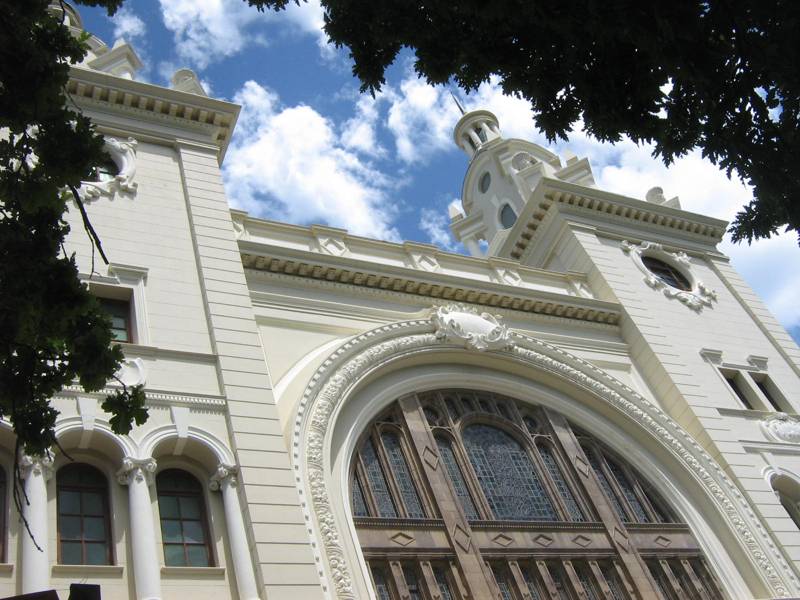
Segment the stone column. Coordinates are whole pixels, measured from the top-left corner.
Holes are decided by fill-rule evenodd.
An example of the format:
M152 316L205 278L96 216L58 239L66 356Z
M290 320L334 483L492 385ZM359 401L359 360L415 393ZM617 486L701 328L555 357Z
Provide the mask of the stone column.
M22 528L20 532L22 548L21 565L21 593L26 594L50 589L49 580L50 566L48 547L47 482L52 476L52 459L49 455L41 456L33 456L23 455L20 459L20 469L24 484L24 491L26 498L22 498L22 512L30 530L30 534Z
M224 507L229 546L240 600L259 600L258 590L253 567L253 563L246 534L239 497L237 491L237 467L221 464L211 478L209 486L214 491L219 490L222 496Z
M116 475L120 484L129 486L130 535L131 541L133 570L137 600L157 600L161 599L160 579L159 550L156 542L149 486L153 484L153 474L156 468L156 462L153 458L145 459L124 458L122 467Z

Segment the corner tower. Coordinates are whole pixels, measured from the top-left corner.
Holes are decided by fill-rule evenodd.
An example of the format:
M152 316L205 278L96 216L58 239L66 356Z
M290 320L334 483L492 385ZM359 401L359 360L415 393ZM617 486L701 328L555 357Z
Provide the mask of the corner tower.
M487 110L476 110L463 115L454 129L454 141L471 159L462 190L462 212L456 208L450 209L451 231L473 256L494 255L503 244L538 184L545 177L594 186L594 181L588 161L570 157L564 166L556 154L535 143L518 139L502 138L497 117ZM481 241L488 245L485 253Z

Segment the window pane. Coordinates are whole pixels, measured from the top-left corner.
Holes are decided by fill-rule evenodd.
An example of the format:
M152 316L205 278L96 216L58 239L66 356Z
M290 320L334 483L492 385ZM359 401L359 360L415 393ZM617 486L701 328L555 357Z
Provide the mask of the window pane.
M83 522L84 526L83 536L85 540L106 540L104 519L101 517L85 517Z
M612 507L620 519L624 522L630 522L630 520L613 490L605 474L595 453L589 447L582 447L597 478L603 491L611 503Z
M607 459L606 461L612 474L616 480L625 497L632 509L637 522L642 523L647 523L652 522L650 518L636 495L631 482L623 471L621 467L612 460Z
M467 485L460 467L457 462L451 442L445 438L437 437L437 444L441 457L454 488L457 496L467 519L472 520L477 520L479 516L476 508L468 489Z
M106 543L90 543L86 545L86 564L93 565L101 565L108 564L108 549Z
M159 495L158 500L160 515L162 519L167 518L179 518L180 514L178 508L178 498L173 496Z
M60 546L61 548L61 564L66 564L73 565L82 564L82 552L81 543L77 542L62 542Z
M376 595L379 600L392 600L392 596L385 572L380 567L372 567L371 571L375 588Z
M399 437L396 433L392 433L386 432L381 437L388 457L389 465L401 494L408 516L412 518L424 518L425 516L423 509L407 464L403 454Z
M81 518L78 516L61 516L59 520L59 532L62 539L73 540L77 540L81 539Z
M165 544L164 547L165 562L166 566L186 566L186 560L184 552L184 545L169 545Z
M422 600L422 596L419 583L414 565L403 565L403 573L406 585L409 592L409 598L412 600Z
M544 464L564 503L567 508L569 515L571 521L584 522L585 518L574 497L549 446L545 444L538 444L538 448Z
M181 528L181 522L176 520L166 520L162 519L161 521L163 542L174 542L179 543L183 541L183 538Z
M369 516L369 513L360 483L357 476L354 473L351 483L352 488L351 489L353 501L353 512L355 517L365 517Z
M434 574L442 600L454 600L447 575L446 574L445 567L437 566L433 567Z
M541 481L525 451L520 444L509 435L497 428L484 425L473 425L464 431L464 440L468 454L495 518L503 520L558 520L553 505L542 485Z
M180 511L181 517L185 519L188 518L195 519L200 518L202 513L201 508L201 497L180 497L179 499Z
M200 567L206 567L210 565L208 551L205 545L192 545L187 546L188 562L189 566Z
M365 467L370 488L376 503L380 517L397 517L397 512L392 499L380 464L372 440L368 439L363 445L361 450L361 454Z
M63 514L67 513L72 514L80 514L80 492L64 490L60 490L58 494L58 507L59 513Z
M105 512L103 504L103 497L100 493L94 492L84 492L81 494L82 498L82 510L83 514L94 515L104 515Z
M205 536L201 522L197 521L183 521L183 538L185 543L205 543Z

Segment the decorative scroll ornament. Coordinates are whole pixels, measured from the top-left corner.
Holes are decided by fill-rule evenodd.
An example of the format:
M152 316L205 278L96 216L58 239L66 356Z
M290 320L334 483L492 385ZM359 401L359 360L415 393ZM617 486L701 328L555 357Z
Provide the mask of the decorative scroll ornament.
M136 171L136 147L138 143L133 137L124 141L111 137L106 137L104 148L109 154L119 170L116 175L102 176L99 181L86 181L82 182L80 191L84 200L95 200L103 196L112 197L118 192L134 193L137 188L137 183L133 181Z
M20 472L23 479L27 478L31 474L38 476L43 476L46 482L52 477L53 471L53 460L52 455L48 452L47 454L34 456L26 454L21 455L19 461Z
M644 275L644 282L655 290L661 290L667 298L675 298L693 310L700 312L704 306L712 306L712 302L717 300L716 292L707 287L704 283L696 279L691 272L691 265L689 257L683 252L667 252L661 244L650 242L643 242L637 245L626 240L621 242L621 248L626 254L630 255L635 264ZM678 289L667 284L648 269L642 260L643 256L657 258L668 263L677 263L683 266L682 271L689 281L692 289L688 291Z
M122 466L117 473L117 480L122 485L130 485L133 481L140 482L145 481L148 485L152 485L153 481L153 476L157 467L157 462L154 458L139 459L127 457L122 460Z
M238 476L238 469L235 465L219 464L214 474L210 477L209 488L213 491L220 490L226 481L230 487L237 487L238 483L237 474Z
M501 324L498 317L485 312L480 313L475 308L458 304L437 307L434 311L431 318L432 322L436 328L436 338L442 341L459 343L468 349L481 351L507 349L513 346L509 331L505 325Z
M800 444L800 418L788 415L774 415L763 420L761 424L768 437L781 442Z
M115 374L118 379L127 386L145 385L146 379L146 369L144 363L141 358L126 359L120 368Z

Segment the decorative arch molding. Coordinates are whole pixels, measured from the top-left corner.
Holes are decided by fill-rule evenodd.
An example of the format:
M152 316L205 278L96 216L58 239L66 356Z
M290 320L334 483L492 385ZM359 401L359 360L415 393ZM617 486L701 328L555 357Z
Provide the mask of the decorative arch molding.
M185 433L181 433L174 424L166 424L149 431L140 442L140 458L152 458L155 450L160 444L169 440L175 440L186 439L198 442L211 452L219 464L231 465L236 463L231 450L220 440L215 436L203 430L190 425Z
M333 583L336 598L349 599L357 597L345 547L326 484L326 472L330 470L328 452L336 413L364 382L387 365L402 359L443 352L476 352L476 347L437 331L437 318L388 324L352 338L335 351L316 371L306 389L298 408L293 437L293 464L305 516L321 542L314 550L322 574L326 570ZM599 368L542 340L511 331L503 347L485 352L506 360L552 375L574 387L582 389L604 404L619 411L621 417L636 425L667 451L690 473L730 526L730 531L753 563L766 588L776 597L787 597L800 591L800 584L788 564L733 483L714 460L674 421L658 407ZM457 306L445 306L448 316L459 310L472 315L473 311ZM474 332L481 335L492 322L487 322Z
M104 437L114 446L118 448L123 459L137 456L138 448L136 444L130 437L116 434L112 430L108 421L104 419L94 418L88 427L86 420L82 416L78 415L64 418L58 420L54 428L56 439L61 439L69 433L73 432L98 434ZM81 448L81 450L91 450L91 445L87 448Z

